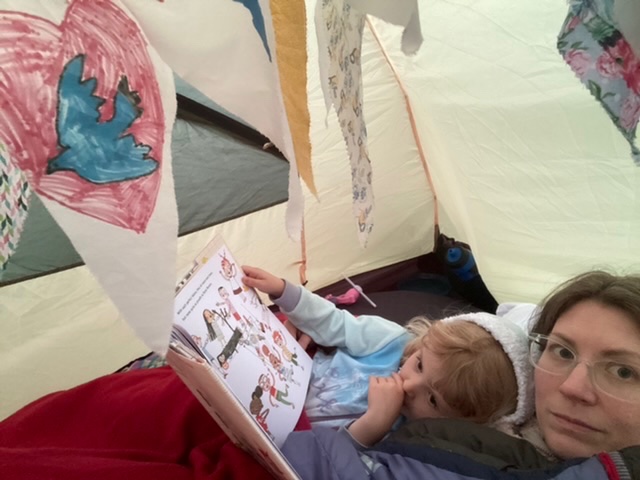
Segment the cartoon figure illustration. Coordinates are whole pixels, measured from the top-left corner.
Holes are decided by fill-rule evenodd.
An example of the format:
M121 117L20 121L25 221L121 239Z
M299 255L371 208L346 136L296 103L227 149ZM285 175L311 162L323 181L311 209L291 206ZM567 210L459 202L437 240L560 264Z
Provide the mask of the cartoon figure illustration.
M270 409L263 409L264 405L261 399L263 392L262 388L260 386L256 386L255 390L251 395L251 401L249 407L250 413L255 416L258 423L267 434L273 439L273 436L269 430L268 425L266 421L268 416L270 412Z
M205 347L203 344L202 337L195 335L190 335L195 344L199 347L206 358L214 369L221 375L226 378L228 374L222 366L211 354Z
M203 348L202 339L200 336L192 335L191 336L191 337L194 342L198 347Z
M249 316L259 324L259 333L257 328L251 320L244 315L241 315L231 300L229 293L224 286L219 286L218 292L222 301L217 303L216 306L226 306L228 311L227 318L231 315L242 327L245 331L250 332L250 331L257 334L264 333L268 330L270 330L269 326L263 322L254 319L252 315L249 312Z
M273 340L276 345L280 348L285 359L297 366L299 365L297 359L298 356L296 352L292 352L287 346L284 337L281 332L277 331L273 331Z
M208 333L208 341L218 340L223 347L225 346L226 340L224 332L218 322L220 320L224 321L231 329L231 327L226 320L227 312L222 309L219 311L212 309L205 309L203 312L203 317Z
M293 378L293 368L285 366L282 361L281 357L274 351L270 351L266 345L263 345L262 348L263 353L269 360L274 370L278 373L280 380L293 383L297 385L301 384L294 379Z
M258 384L263 390L269 394L269 400L272 406L276 408L280 406L274 402L274 399L283 404L295 408L294 404L290 402L285 399L288 395L288 385L286 386L285 391L278 390L275 386L275 377L269 371L268 374L261 374L258 380Z
M281 357L275 351L271 351L267 345L263 345L262 347L262 351L263 353L269 360L274 369L279 370L277 369L283 365L283 363Z
M232 287L232 291L234 295L239 295L243 292L243 288L238 281L236 277L237 270L235 264L230 261L223 253L221 256L221 269L220 273L226 280L230 282ZM247 301L246 300L243 296L243 301Z
M230 315L232 315L235 320L241 323L243 320L240 314L231 301L229 297L229 293L223 285L218 288L218 292L223 302L215 304L218 306L226 306Z
M221 367L225 370L229 370L229 361L237 349L239 343L242 337L242 333L240 329L236 328L233 333L230 339L224 347L221 353L217 357L218 362Z
M265 356L264 356L260 347L262 345L261 341L266 339L264 336L259 336L252 332L247 335L242 337L241 342L243 346L247 347L250 352L255 354L263 363L263 364L267 365L267 360Z

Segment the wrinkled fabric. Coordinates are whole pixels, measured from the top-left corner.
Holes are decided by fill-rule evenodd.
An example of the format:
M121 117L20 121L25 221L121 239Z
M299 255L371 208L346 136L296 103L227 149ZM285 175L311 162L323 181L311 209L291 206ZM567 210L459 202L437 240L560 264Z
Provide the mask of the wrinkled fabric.
M419 449L420 460L407 454L417 450L414 446L396 454L378 451L374 448L363 450L351 440L345 429L337 431L320 427L309 431L292 433L281 449L303 480L358 480L371 479L380 480L425 478L443 480L503 480L606 480L624 478L631 478L628 467L622 462L617 462L612 459L613 455L603 454L586 459L577 459L541 469L516 470L504 471L481 464L463 455L436 448L426 447ZM623 455L625 461L629 460L629 456ZM621 452L615 452L616 458Z
M232 443L169 366L108 375L72 389L51 394L25 407L0 423L0 477L4 480L28 480L39 479L60 480L217 480L259 478L272 478L253 457ZM304 414L298 426L309 426Z

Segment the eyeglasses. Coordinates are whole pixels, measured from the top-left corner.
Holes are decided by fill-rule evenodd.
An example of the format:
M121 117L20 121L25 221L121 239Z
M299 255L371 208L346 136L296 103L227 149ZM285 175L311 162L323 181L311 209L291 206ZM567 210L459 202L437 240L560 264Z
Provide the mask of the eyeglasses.
M576 352L557 337L538 334L529 335L530 343L530 361L535 368L557 376L568 376L579 363L584 363L588 368L591 381L595 387L605 394L617 399L629 402L640 402L640 360L626 357L625 356L606 358L593 362L582 361Z

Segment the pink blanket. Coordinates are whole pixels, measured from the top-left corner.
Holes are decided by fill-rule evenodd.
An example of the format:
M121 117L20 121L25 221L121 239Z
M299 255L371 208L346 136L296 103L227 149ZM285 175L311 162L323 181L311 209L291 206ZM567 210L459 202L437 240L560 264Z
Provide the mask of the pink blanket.
M95 480L206 480L272 478L250 455L233 444L169 367L107 375L72 389L51 394L32 403L0 423L0 478L4 480L26 479ZM310 428L304 413L296 429Z

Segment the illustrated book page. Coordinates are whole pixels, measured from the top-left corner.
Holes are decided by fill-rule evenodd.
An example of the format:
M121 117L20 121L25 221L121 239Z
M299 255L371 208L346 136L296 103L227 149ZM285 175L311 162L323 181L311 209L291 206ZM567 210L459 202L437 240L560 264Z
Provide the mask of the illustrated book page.
M181 344L186 352L197 352L205 362L207 368L232 395L270 440L279 447L294 428L303 410L313 362L275 315L263 304L255 290L247 287L242 282L242 270L221 238L217 236L196 259L191 269L179 284L176 293L173 344ZM219 422L228 421L223 415Z

